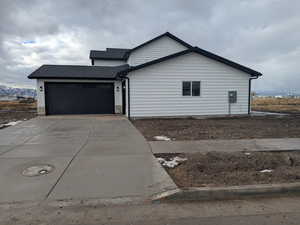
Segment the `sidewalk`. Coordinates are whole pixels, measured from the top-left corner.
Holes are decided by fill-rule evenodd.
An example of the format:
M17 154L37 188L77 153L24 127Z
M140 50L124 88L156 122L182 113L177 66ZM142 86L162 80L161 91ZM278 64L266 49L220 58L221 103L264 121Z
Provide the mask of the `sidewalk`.
M190 153L199 152L220 151L224 152L247 151L281 151L300 150L300 138L272 138L268 139L251 139L229 140L209 140L187 141L153 141L149 142L153 153Z

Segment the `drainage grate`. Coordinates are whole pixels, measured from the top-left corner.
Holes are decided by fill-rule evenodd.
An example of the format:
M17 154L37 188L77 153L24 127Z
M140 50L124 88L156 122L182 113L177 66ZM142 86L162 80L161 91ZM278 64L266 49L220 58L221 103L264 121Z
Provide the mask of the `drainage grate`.
M47 164L45 165L39 165L31 166L27 168L24 171L23 169L22 175L25 176L31 177L45 175L50 173L54 170L54 166Z

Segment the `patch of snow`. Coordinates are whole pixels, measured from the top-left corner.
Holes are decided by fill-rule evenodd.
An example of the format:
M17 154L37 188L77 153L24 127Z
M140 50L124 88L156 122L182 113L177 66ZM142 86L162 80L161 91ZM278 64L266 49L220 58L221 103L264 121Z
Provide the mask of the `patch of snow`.
M158 162L163 166L169 168L174 168L182 163L182 162L187 161L187 158L182 158L177 156L175 157L170 159L169 161L163 158L157 158Z
M251 153L247 152L243 153L246 155L251 155Z
M178 162L182 162L187 161L187 158L184 158L176 156L176 157L173 158L174 161Z
M165 136L154 136L154 139L160 141L170 141L171 139L169 137Z
M268 169L264 169L266 170L262 170L259 172L264 173L270 173L274 170Z
M165 159L163 158L158 157L157 159L160 164L161 162L161 164L165 162Z
M9 122L4 124L0 124L0 129L5 128L11 126L17 125L19 123L23 121L11 121L13 122Z
M12 126L16 125L21 122L23 121L14 121L10 122L2 125L7 126Z

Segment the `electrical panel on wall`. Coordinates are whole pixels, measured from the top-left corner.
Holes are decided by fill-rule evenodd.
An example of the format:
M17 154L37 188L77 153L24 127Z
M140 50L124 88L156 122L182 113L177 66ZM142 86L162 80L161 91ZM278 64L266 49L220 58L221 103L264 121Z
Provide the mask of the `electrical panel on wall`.
M237 91L229 91L228 93L228 97L229 103L236 103L237 101Z

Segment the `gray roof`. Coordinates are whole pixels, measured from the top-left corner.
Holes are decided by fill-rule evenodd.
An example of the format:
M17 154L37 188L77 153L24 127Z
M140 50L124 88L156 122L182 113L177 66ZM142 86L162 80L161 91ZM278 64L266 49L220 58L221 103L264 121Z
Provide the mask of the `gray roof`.
M30 79L36 78L40 79L44 78L45 79L49 78L60 79L115 79L118 73L129 68L128 64L123 64L125 65L111 67L107 66L90 66L68 65L43 65L36 70L27 77Z
M90 59L94 59L111 60L127 60L131 52L135 51L135 50L140 48L153 42L154 41L166 36L176 41L184 46L188 48L192 48L192 46L175 36L168 32L166 32L150 40L145 42L138 46L132 49L116 48L107 48L105 51L93 50L90 51Z
M114 48L107 48L106 51L91 50L90 53L90 59L95 59L112 60L125 60L127 59L129 55L130 49Z

